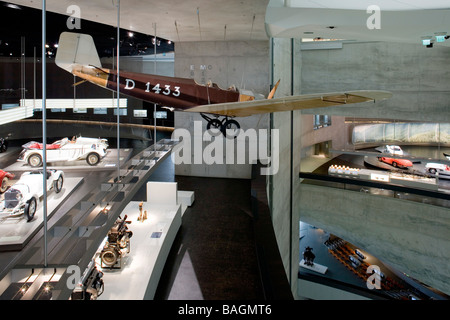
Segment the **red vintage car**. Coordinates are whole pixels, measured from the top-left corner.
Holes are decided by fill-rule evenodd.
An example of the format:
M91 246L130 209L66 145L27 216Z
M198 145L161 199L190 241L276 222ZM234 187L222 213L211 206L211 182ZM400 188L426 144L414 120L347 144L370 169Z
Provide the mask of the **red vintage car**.
M0 183L1 181L0 188L0 193L4 193L8 188L8 182L10 179L14 179L15 175L11 173L1 170L0 171Z
M394 167L405 168L412 167L413 165L413 163L409 160L405 159L401 159L385 157L378 157L378 159L382 162L392 165Z

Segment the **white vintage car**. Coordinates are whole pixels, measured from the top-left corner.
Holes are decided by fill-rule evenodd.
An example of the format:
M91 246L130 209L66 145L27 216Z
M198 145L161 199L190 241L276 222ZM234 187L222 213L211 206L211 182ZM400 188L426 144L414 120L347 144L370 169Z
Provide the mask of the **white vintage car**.
M385 145L381 152L384 153L388 153L394 155L404 155L404 153L400 146L396 145Z
M43 194L43 169L34 171L23 173L18 181L5 192L3 201L0 204L0 216L5 215L8 217L16 217L21 215L25 215L27 222L31 221L35 214L40 198ZM64 181L64 171L51 169L46 171L46 185L47 191L53 189L55 193L59 193L62 190Z
M427 163L425 167L427 172L431 173L432 174L436 174L438 173L440 177L445 176L449 176L450 178L450 166L446 165L447 164L435 163Z
M64 138L46 146L47 156L47 162L64 161L71 161L85 159L88 164L92 166L98 164L101 159L106 155L108 146L107 139L80 137L73 137L70 141L68 138ZM18 161L22 161L27 163L34 168L42 165L43 144L33 141L22 146L23 150L19 156Z

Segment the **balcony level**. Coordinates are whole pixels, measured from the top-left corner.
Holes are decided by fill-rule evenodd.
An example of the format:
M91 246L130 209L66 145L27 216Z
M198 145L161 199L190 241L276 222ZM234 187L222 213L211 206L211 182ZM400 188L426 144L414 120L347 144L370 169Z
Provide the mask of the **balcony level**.
M300 173L301 182L299 195L301 204L300 219L307 223L326 230L364 249L397 269L426 284L448 294L450 290L450 267L447 263L450 259L450 236L448 232L450 224L449 196L439 192L416 190L410 188L379 183L370 183L366 184L350 179L332 177L308 173Z

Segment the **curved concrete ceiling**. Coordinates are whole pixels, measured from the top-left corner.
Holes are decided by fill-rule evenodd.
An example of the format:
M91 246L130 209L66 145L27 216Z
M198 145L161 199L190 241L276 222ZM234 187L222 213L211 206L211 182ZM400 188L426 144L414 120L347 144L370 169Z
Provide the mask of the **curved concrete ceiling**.
M390 41L422 44L422 39L431 38L434 43L439 45L450 46L450 40L438 43L435 36L450 34L450 4L446 1L441 0L431 1L406 0L402 1L374 0L351 0L338 2L329 0L308 1L304 0L270 0L266 12L266 20L267 32L271 37L339 39L365 41ZM373 3L378 3L374 8Z
M395 11L398 10L407 10L430 9L440 9L449 8L449 4L448 0L430 0L426 1L422 0L351 0L340 1L332 0L271 0L269 6L285 5L292 8L318 8L337 9L360 10L366 10L366 8L372 5L377 5L383 10Z
M155 34L159 37L177 42L192 41L251 40L266 40L270 37L301 38L334 38L363 41L387 41L421 43L422 37L433 37L437 34L450 34L450 5L448 0L432 0L428 1L418 0L348 0L342 1L326 0L189 0L146 1L142 0L121 0L120 5L120 24L121 28L146 34ZM117 0L78 0L75 5L80 8L80 18L113 26L117 25ZM71 0L46 1L47 11L63 14L68 16L72 14L71 7L75 3ZM375 4L380 8L380 29L370 29L367 24L373 11L367 12L368 7ZM41 0L14 0L9 3L41 9ZM439 43L439 45L450 46L450 40Z
M197 0L191 1L181 0L159 1L129 0L121 0L120 5L120 27L132 31L155 35L154 27L156 23L156 36L177 42L192 41L248 40L269 40L265 30L264 20L266 8L269 0ZM63 14L69 16L73 13L71 6L76 5L80 10L80 18L113 26L117 26L117 6L118 0L71 0L54 0L45 2L47 11ZM40 0L15 0L8 3L40 9L42 5Z

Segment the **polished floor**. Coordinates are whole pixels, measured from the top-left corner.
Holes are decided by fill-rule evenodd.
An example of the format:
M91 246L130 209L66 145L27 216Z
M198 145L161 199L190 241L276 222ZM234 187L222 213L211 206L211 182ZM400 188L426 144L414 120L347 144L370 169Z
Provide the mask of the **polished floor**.
M207 178L195 177L175 176L179 190L195 191L195 203L187 209L182 218L182 226L178 233L167 261L154 300L220 300L293 299L283 268L269 220L268 211L264 210L264 201L260 202L255 194L259 188L256 180Z

